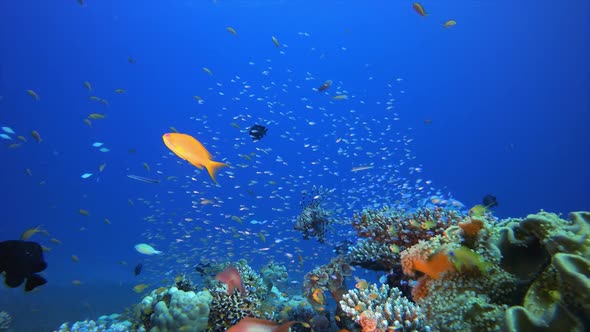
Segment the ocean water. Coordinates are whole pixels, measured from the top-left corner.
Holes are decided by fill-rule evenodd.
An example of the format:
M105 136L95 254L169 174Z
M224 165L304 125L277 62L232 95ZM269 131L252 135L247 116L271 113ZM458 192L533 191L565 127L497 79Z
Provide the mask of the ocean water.
M156 289L180 273L193 273L193 266L204 259L219 261L244 259L257 268L271 261L286 265L296 293L305 273L333 257L332 246L344 238L356 238L347 221L362 208L390 204L412 210L436 198L462 203L465 211L491 193L499 200L493 214L501 218L525 216L543 210L565 214L590 208L590 60L590 4L586 1L421 1L428 15L423 17L413 10L411 1L281 1L277 0L159 1L30 1L0 1L0 127L8 127L0 141L0 240L18 239L24 231L40 224L50 235L36 234L30 239L52 249L45 253L47 284L28 294L21 288L0 287L0 309L12 314L14 331L50 331L63 322L89 319L124 310L142 299L131 288L143 282ZM300 211L301 191L313 192L313 186L326 188L319 197L339 221L323 244L303 239L292 227ZM204 173L171 153L162 140L162 135L174 130L195 136L216 160L230 165L217 173L218 186ZM137 243L150 243L164 254L146 257L133 250ZM248 129L256 123L268 127L268 134L256 143L248 136ZM160 181L149 184L126 176L135 175ZM133 268L140 262L145 266L140 276L133 275ZM317 89L330 79L333 84L323 92ZM457 24L445 29L444 22L455 19ZM87 120L95 112L105 118ZM31 132L36 131L42 140L38 143Z

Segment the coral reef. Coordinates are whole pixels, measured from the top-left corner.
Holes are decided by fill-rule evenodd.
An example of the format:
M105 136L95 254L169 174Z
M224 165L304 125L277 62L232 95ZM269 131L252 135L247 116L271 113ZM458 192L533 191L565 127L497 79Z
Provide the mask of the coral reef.
M312 305L318 307L323 305L323 301L320 301L313 295L319 292L329 291L336 302L340 301L342 297L347 291L344 278L352 276L353 269L345 259L343 256L337 256L331 260L328 264L315 268L304 277L304 282L303 289L304 295Z
M420 241L400 254L403 272L409 276L419 278L412 291L413 299L422 309L432 329L443 331L499 330L538 331L548 331L557 328L572 331L582 331L588 328L588 318L590 314L590 266L588 261L590 250L590 213L572 213L568 221L561 219L555 214L541 212L523 219L508 219L497 222L489 216L469 217L456 225L448 227L442 234Z
M274 306L274 299L270 296L272 293L272 287L269 289L266 283L261 276L250 267L245 260L240 260L235 263L231 264L238 270L244 286L245 293L241 294L235 291L230 294L228 294L226 285L215 281L213 286L210 291L212 296L212 300L210 304L208 331L225 331L235 324L241 319L245 317L251 317L272 320L275 314L273 310L268 309ZM230 262L222 265L225 267L229 266Z
M11 317L6 311L0 311L0 330L8 330L10 326L12 318Z
M274 262L271 262L264 266L263 266L260 273L265 284L269 291L272 287L284 282L288 280L288 274L285 266L275 264Z
M79 321L74 323L70 326L70 323L63 323L56 332L126 332L131 331L132 323L128 321L120 321L121 317L119 314L111 314L113 315L99 317L96 321L90 320Z
M385 284L379 288L374 284L372 284L364 290L355 289L347 292L339 303L343 311L362 327L362 332L383 331L390 330L401 331L430 331L430 327L425 324L424 315L421 308L403 296L400 290L396 288L390 288Z
M204 331L208 325L210 306L213 298L209 291L205 290L197 293L193 291L184 291L174 287L167 288L163 287L151 292L143 298L141 302L135 308L134 316L136 323L133 329L142 329L150 332L177 331L181 329L184 331Z
M446 210L441 207L429 208L423 208L411 213L385 206L380 209L365 209L359 214L355 214L352 221L352 225L356 230L359 237L366 238L353 247L349 255L351 263L368 269L385 271L392 270L399 270L399 253L422 240L426 240L432 237L443 233L449 226L455 225L465 217L456 211Z

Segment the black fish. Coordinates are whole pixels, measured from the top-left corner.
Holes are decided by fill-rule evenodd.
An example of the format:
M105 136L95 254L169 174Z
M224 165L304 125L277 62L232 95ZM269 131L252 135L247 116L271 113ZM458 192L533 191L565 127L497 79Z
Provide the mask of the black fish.
M482 201L484 206L488 208L498 206L498 201L497 203L496 197L490 194L487 194L483 199Z
M141 264L143 263L139 263L135 266L134 271L135 276L137 276L141 273L143 265Z
M267 128L261 125L255 125L251 127L249 131L249 135L252 137L253 141L258 141L263 138L262 137L266 135L267 131Z
M9 287L13 288L18 287L26 280L25 287L25 291L30 291L37 287L47 283L47 280L35 273L41 272L46 269L47 265L44 260L42 248L38 243L29 241L13 240L0 242L0 273L5 272L5 284Z

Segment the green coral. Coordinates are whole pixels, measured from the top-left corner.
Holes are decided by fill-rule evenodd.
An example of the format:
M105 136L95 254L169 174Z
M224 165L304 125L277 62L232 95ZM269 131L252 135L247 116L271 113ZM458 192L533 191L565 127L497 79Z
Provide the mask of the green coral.
M455 266L450 268L438 261L439 267L447 271L438 277L421 276L412 292L417 303L421 305L430 325L436 330L444 331L495 330L526 331L546 331L558 329L572 331L588 330L590 313L590 265L588 261L590 254L590 213L584 212L571 213L566 221L551 213L541 212L522 219L508 219L493 223L487 215L482 229L474 235L467 236L456 226L449 227L444 234L419 243L401 253L402 265L406 274L414 276L416 263L429 264L428 257L434 253L446 252ZM461 269L457 267L457 250L462 250L461 263L486 267L474 269Z
M141 303L136 306L134 315L137 322L135 328L151 332L177 331L181 328L185 331L197 332L205 330L208 323L210 307L212 296L208 291L203 291L196 293L192 291L186 291L180 290L174 287L168 289L162 288L153 291L143 298Z

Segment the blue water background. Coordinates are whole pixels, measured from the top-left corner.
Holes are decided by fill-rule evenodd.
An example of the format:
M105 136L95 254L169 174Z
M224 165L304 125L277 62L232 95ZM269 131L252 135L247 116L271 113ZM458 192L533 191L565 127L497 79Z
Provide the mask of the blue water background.
M240 204L259 206L249 219L274 220L288 230L298 212L299 194L292 195L290 210L276 212L285 201L268 198L272 188L256 187L263 200L239 197L233 186L247 187L251 179L265 182L293 174L296 193L314 184L335 187L365 160L337 157L334 138L349 131L343 126L327 137L325 127L281 120L251 98L233 101L218 94L237 95L240 85L229 82L237 75L257 89L257 96L266 96L260 85L287 84L288 92L270 91L283 106L276 109L295 111L302 119L330 124L317 107L345 116L351 108L378 133L389 126L413 138L411 148L424 172L419 176L470 207L479 203L485 194L494 193L501 204L494 213L500 217L522 217L541 209L561 213L590 209L590 133L587 128L590 121L590 4L586 1L422 1L430 16L420 17L411 9L411 1L209 1L87 1L85 8L72 1L53 2L36 0L0 2L0 126L9 126L29 141L18 148L9 148L6 140L0 147L0 189L2 194L0 240L17 238L25 229L41 224L64 244L55 246L39 235L33 238L54 249L46 255L48 284L35 293L23 294L22 289L0 288L0 309L11 311L22 330L49 329L63 321L90 318L106 313L121 311L141 298L129 289L139 282L130 271L141 260L151 269L147 278L158 279L177 257L143 259L132 247L157 232L165 233L191 211L191 199L184 186L186 174L194 174L193 166L177 163L160 138L171 126L200 138L216 158L235 165L244 162L237 154L254 152L256 147L273 149L269 156L260 153L258 168L221 170L218 177L221 187L212 189L207 173L200 173L190 188L225 200L220 209L211 209L203 232L224 241L233 237L212 227L265 230L261 227L235 223L221 214L236 215ZM228 125L237 114L252 114L252 122L239 122L242 127L274 119L268 135L255 146L235 147L236 141L252 144L246 134ZM326 78L341 84L354 98L337 104L314 91ZM308 254L320 252L317 263L328 262L332 248L310 241L296 244ZM331 153L341 163L329 166L339 177L312 166L311 162ZM181 180L151 185L127 179L126 173L161 179L173 175ZM375 101L386 101L386 93L393 92L401 121L391 122L392 113ZM91 113L107 113L107 118L88 127L81 120ZM327 147L322 155L303 147L304 142ZM109 107L87 99L93 94L109 99ZM112 151L102 154L90 144L101 141ZM158 209L157 223L148 223L143 219ZM296 140L293 144L277 138L286 131ZM289 47L275 48L270 39L273 35ZM29 134L36 129L44 140L38 145ZM334 194L344 203L350 194L341 189ZM243 241L232 248L237 258L246 245ZM287 168L274 161L277 154L290 162ZM447 30L440 25L450 18L458 24ZM25 93L29 88L40 94L37 102ZM179 236L168 234L162 248ZM237 29L237 38L225 30L229 25ZM200 106L192 97L199 94L206 102ZM268 77L259 74L270 66L273 73ZM361 124L352 124L360 137L363 132ZM96 170L102 162L108 163L103 174ZM95 173L90 179L80 179L83 172ZM127 91L122 96L112 92L120 87ZM248 243L255 251L266 244ZM93 91L86 91L83 82L90 81ZM207 123L190 119L207 115ZM259 255L258 267L270 259ZM194 249L204 245L193 236ZM259 175L255 171L272 171L272 176ZM80 216L79 209L89 210L89 217ZM203 66L212 69L212 77L202 71ZM71 285L72 280L84 281L81 287ZM72 262L70 255L81 257L78 263ZM314 267L308 262L300 274ZM128 63L128 55L137 59L135 64ZM316 106L313 112L304 108L308 104ZM315 80L304 80L309 71ZM389 158L384 165L398 162Z

